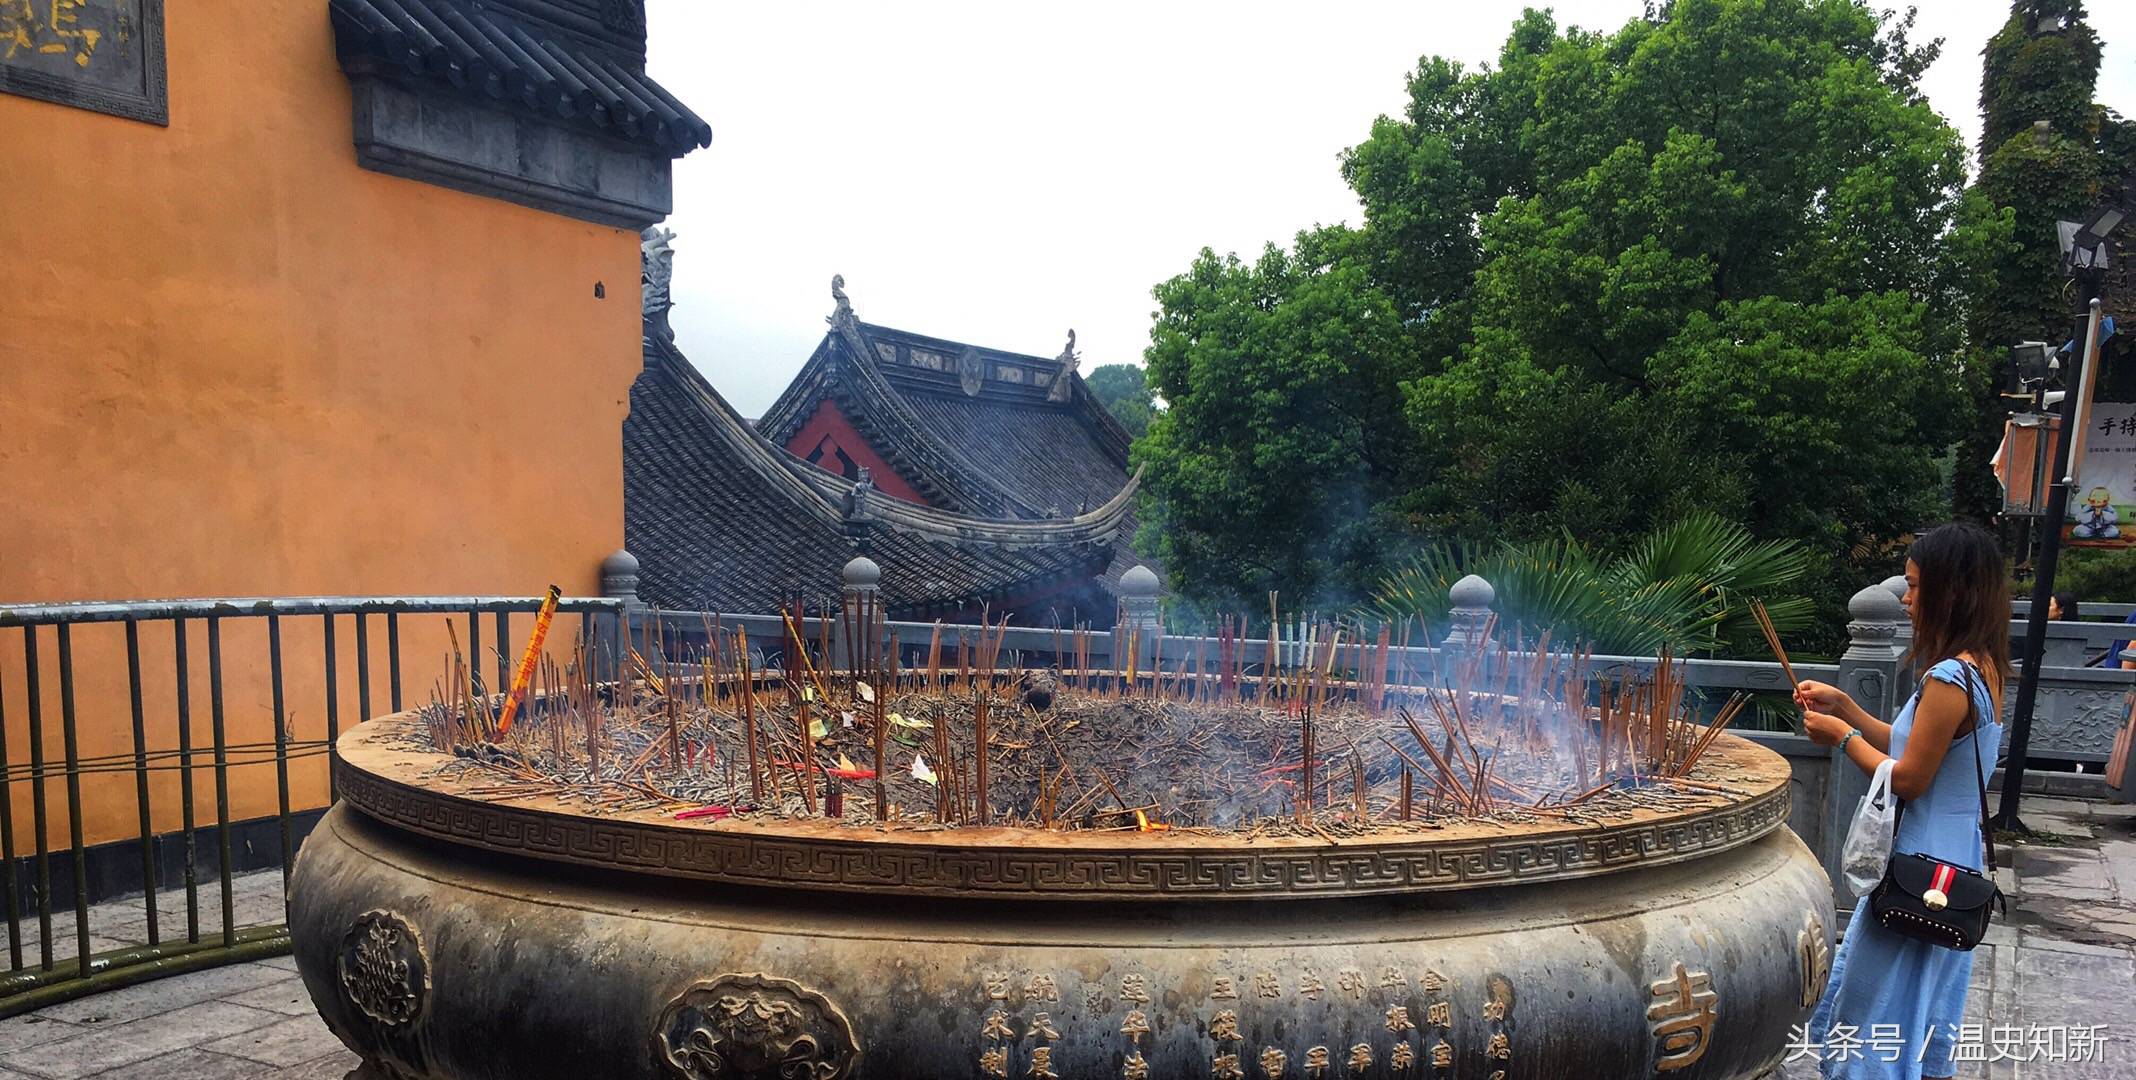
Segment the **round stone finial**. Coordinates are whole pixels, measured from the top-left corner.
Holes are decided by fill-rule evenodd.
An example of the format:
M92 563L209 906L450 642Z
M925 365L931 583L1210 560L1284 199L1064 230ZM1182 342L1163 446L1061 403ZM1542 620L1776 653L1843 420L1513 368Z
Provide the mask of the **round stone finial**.
M1900 600L1892 594L1886 582L1861 588L1848 602L1848 610L1852 621L1867 623L1896 623L1904 620L1905 612Z
M1476 574L1469 574L1457 581L1448 592L1454 607L1475 609L1491 607L1495 597L1495 588L1487 581Z
M1904 575L1894 575L1885 579L1880 585L1886 589L1895 597L1903 601L1904 596L1907 591L1906 581Z
M1161 590L1161 584L1156 574L1148 566L1138 564L1124 573L1120 583L1121 592L1124 596L1137 597L1156 597Z
M856 556L843 567L842 580L847 587L873 587L879 584L881 576L880 566L866 556Z
M639 579L640 561L627 550L620 549L602 560L600 567L600 578L603 597L620 598L635 602Z

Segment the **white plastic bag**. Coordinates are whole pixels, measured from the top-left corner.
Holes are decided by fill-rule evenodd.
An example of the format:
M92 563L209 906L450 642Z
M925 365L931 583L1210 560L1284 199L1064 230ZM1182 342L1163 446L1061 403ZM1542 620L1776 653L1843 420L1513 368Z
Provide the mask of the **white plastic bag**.
M1893 847L1897 800L1891 789L1891 778L1894 762L1888 759L1879 765L1856 811L1842 850L1842 868L1846 886L1854 896L1861 897L1872 891L1883 878Z

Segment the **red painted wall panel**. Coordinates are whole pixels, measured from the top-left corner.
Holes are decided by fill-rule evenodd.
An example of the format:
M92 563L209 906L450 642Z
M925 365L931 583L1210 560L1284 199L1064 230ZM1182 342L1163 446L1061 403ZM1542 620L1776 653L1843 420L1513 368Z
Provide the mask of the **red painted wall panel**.
M786 446L789 452L805 460L822 445L827 456L834 449L842 451L857 465L869 469L874 485L884 493L920 505L933 505L873 449L833 400L823 400Z

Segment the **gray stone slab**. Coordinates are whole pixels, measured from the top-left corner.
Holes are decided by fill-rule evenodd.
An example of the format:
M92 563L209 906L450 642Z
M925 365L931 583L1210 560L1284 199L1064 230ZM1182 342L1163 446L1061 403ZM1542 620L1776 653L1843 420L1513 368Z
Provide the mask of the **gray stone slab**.
M2027 824L2039 828L2034 822L2035 815L2054 815L2062 817L2089 818L2095 805L2093 801L2046 796L2028 795L2021 802L2021 815Z
M2118 957L2127 958L2130 954L2127 947L2099 944L2070 940L2050 931L2028 931L2024 936L2024 943L2027 948L2109 958Z
M77 955L78 939L70 933L64 936L55 934L53 944L54 967L62 967L74 961ZM128 947L132 943L92 934L90 938L90 954L92 958L99 955ZM41 958L36 939L25 940L23 953L26 966L34 968L41 964Z
M2098 852L2090 849L2055 848L2051 849L2027 849L2019 871L2029 893L2059 895L2068 890L2096 890L2111 898L2115 882Z
M360 1066L361 1058L344 1048L320 1058L290 1068L278 1070L274 1074L278 1080L344 1080L350 1072Z
M287 980L227 996L223 1000L294 1016L316 1017L317 1010L301 980L293 974Z
M2018 976L2022 991L2018 999L2018 1016L1998 1018L2004 1022L2038 1026L2101 1025L2110 1030L2128 1030L2131 1013L2131 988L2136 986L2136 960L2126 955L2105 956L2034 948L2021 949L2018 959Z
M235 1080L273 1075L273 1071L257 1061L218 1054L197 1048L188 1048L127 1066L119 1077L152 1077L156 1080Z
M54 1019L32 1015L23 1015L0 1020L0 1061L13 1052L72 1036L82 1031L79 1026Z
M294 973L298 970L296 962L292 956L280 956L260 961L262 965L281 968Z
M61 1003L39 1011L35 1015L81 1024L115 1024L138 1020L243 991L284 981L290 976L286 970L248 963L215 968L179 977L162 979Z
M218 1001L206 1001L132 1022L98 1027L66 1039L43 1044L10 1056L9 1067L51 1080L73 1080L146 1061L214 1039L268 1025L283 1019L279 1014Z
M241 1057L275 1066L291 1066L317 1059L344 1047L316 1015L287 1018L273 1024L207 1043L203 1048L211 1052Z

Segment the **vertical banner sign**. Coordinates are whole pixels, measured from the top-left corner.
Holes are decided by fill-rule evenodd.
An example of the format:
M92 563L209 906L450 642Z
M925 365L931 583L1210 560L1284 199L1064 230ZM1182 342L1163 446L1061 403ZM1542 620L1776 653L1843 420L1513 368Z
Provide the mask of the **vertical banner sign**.
M2124 547L2136 545L2136 403L2093 403L2082 445L2083 458L2077 469L2077 482L2069 497L2069 516L2063 527L2065 542L2076 547Z
M0 0L0 92L160 125L168 124L163 0Z

